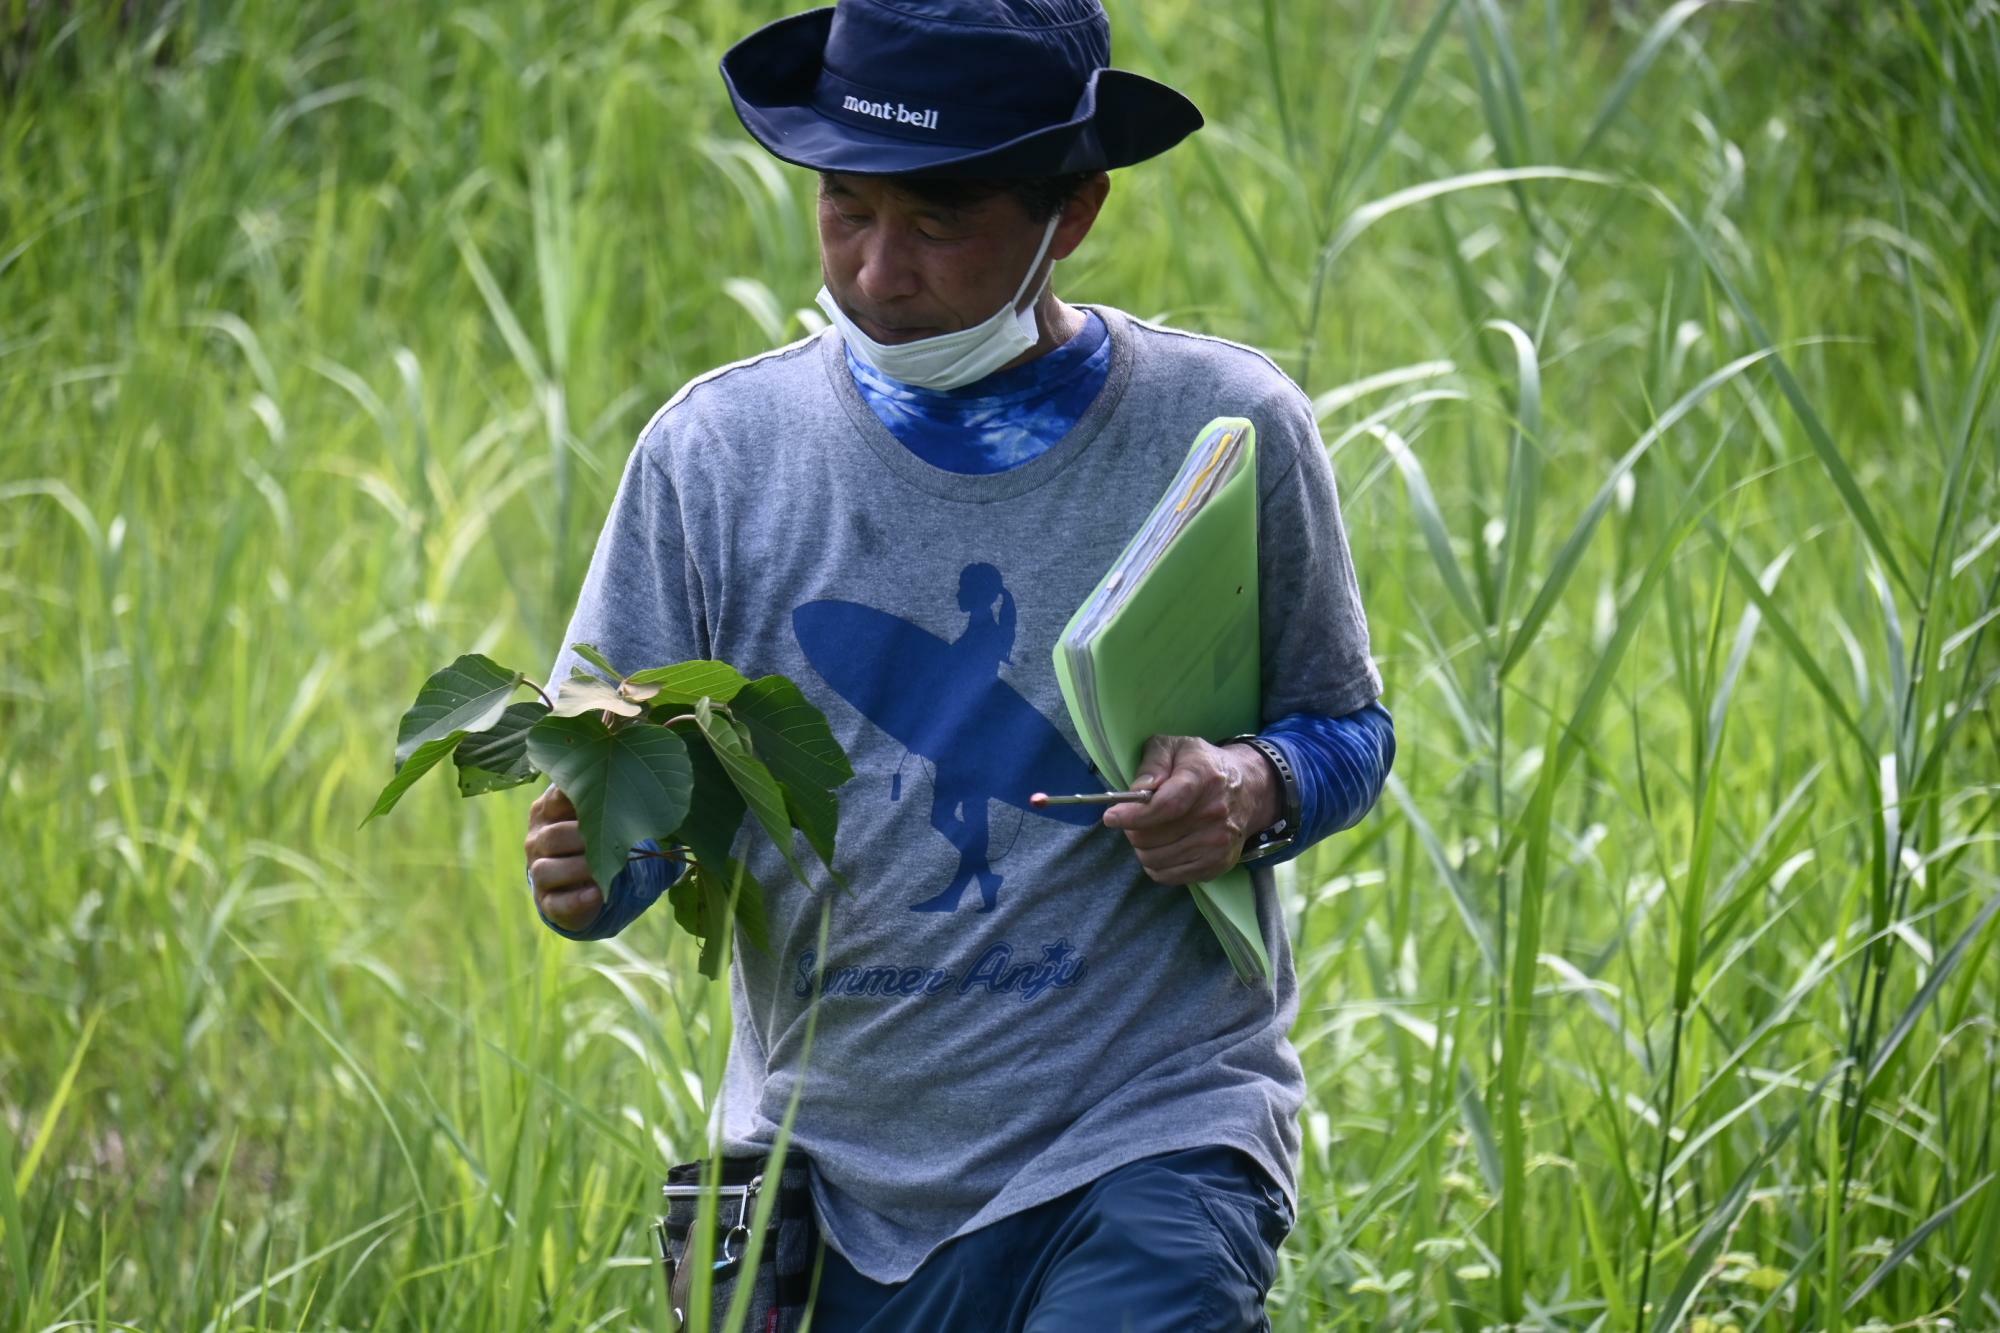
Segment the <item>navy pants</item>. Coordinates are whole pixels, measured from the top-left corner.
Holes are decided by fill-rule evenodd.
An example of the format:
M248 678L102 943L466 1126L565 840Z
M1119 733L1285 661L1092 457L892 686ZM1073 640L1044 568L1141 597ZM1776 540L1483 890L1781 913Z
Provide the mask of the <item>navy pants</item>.
M1295 1220L1284 1197L1254 1160L1234 1147L1202 1147L1142 1158L1053 1200L954 1239L936 1250L905 1283L881 1285L862 1276L828 1245L811 1325L815 1333L924 1333L969 1330L1015 1333L1150 1333L1168 1330L1237 1333L1270 1328L1262 1303L1276 1272L1278 1249Z

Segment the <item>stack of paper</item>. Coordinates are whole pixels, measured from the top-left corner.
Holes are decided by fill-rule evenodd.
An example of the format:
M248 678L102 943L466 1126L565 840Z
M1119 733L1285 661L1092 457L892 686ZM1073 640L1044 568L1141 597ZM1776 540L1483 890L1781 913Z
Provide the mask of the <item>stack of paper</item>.
M1148 739L1155 734L1192 735L1212 740L1257 729L1261 717L1255 428L1241 417L1218 417L1202 428L1172 485L1059 637L1054 652L1055 668L1070 716L1093 762L1113 789L1127 788ZM1271 968L1257 920L1254 888L1240 866L1214 881L1188 886L1239 977L1267 984Z

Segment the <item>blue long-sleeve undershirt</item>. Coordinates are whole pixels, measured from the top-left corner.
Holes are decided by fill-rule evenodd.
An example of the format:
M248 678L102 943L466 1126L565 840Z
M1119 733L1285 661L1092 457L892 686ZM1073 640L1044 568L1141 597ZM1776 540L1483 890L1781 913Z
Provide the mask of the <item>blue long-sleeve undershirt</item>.
M1292 845L1275 855L1258 859L1256 864L1274 864L1292 859L1327 836L1357 824L1377 802L1395 757L1396 745L1392 714L1377 700L1356 711L1337 716L1296 712L1267 725L1259 734L1284 752L1296 775L1300 798L1300 829Z

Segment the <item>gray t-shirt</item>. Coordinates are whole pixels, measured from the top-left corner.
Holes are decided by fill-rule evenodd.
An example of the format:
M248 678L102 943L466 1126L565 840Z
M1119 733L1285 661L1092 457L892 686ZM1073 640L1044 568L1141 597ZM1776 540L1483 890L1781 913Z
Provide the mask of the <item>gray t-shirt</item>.
M902 1282L944 1241L1060 1195L1138 1157L1198 1145L1236 1145L1257 1160L1292 1201L1304 1076L1287 1034L1298 1009L1293 961L1268 868L1253 871L1274 987L1241 985L1185 888L1155 885L1098 809L1030 812L1028 791L1072 789L1090 775L1052 671L1053 641L1169 484L1199 428L1216 415L1246 415L1257 425L1264 716L1351 713L1381 692L1329 465L1304 394L1263 355L1233 343L1155 326L1100 305L1114 349L1104 389L1069 434L1031 462L987 476L947 472L920 460L887 431L858 394L832 331L705 375L678 392L646 426L629 458L550 680L581 664L566 645L594 641L622 671L705 657L792 678L825 714L857 773L841 790L836 862L852 885L841 893L800 843L814 885L800 886L761 831L745 828L736 846L766 890L772 953L738 938L730 982L735 1030L717 1110L726 1151L768 1149L796 1085L805 1080L793 1140L813 1160L813 1195L827 1241L871 1280ZM808 1065L802 1058L814 985L824 984ZM817 957L820 906L833 894L827 957Z

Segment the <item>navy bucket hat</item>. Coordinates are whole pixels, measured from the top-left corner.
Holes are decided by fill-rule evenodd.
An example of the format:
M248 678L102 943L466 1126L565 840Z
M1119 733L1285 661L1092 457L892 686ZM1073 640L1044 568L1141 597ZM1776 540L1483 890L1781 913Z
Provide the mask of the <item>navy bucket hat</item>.
M741 40L724 55L720 69L737 113L748 132L780 160L819 170L871 175L910 174L947 177L1030 178L1121 167L1161 153L1203 125L1201 114L1189 99L1162 83L1109 66L1109 24L1099 0L839 0L839 4L778 20Z

